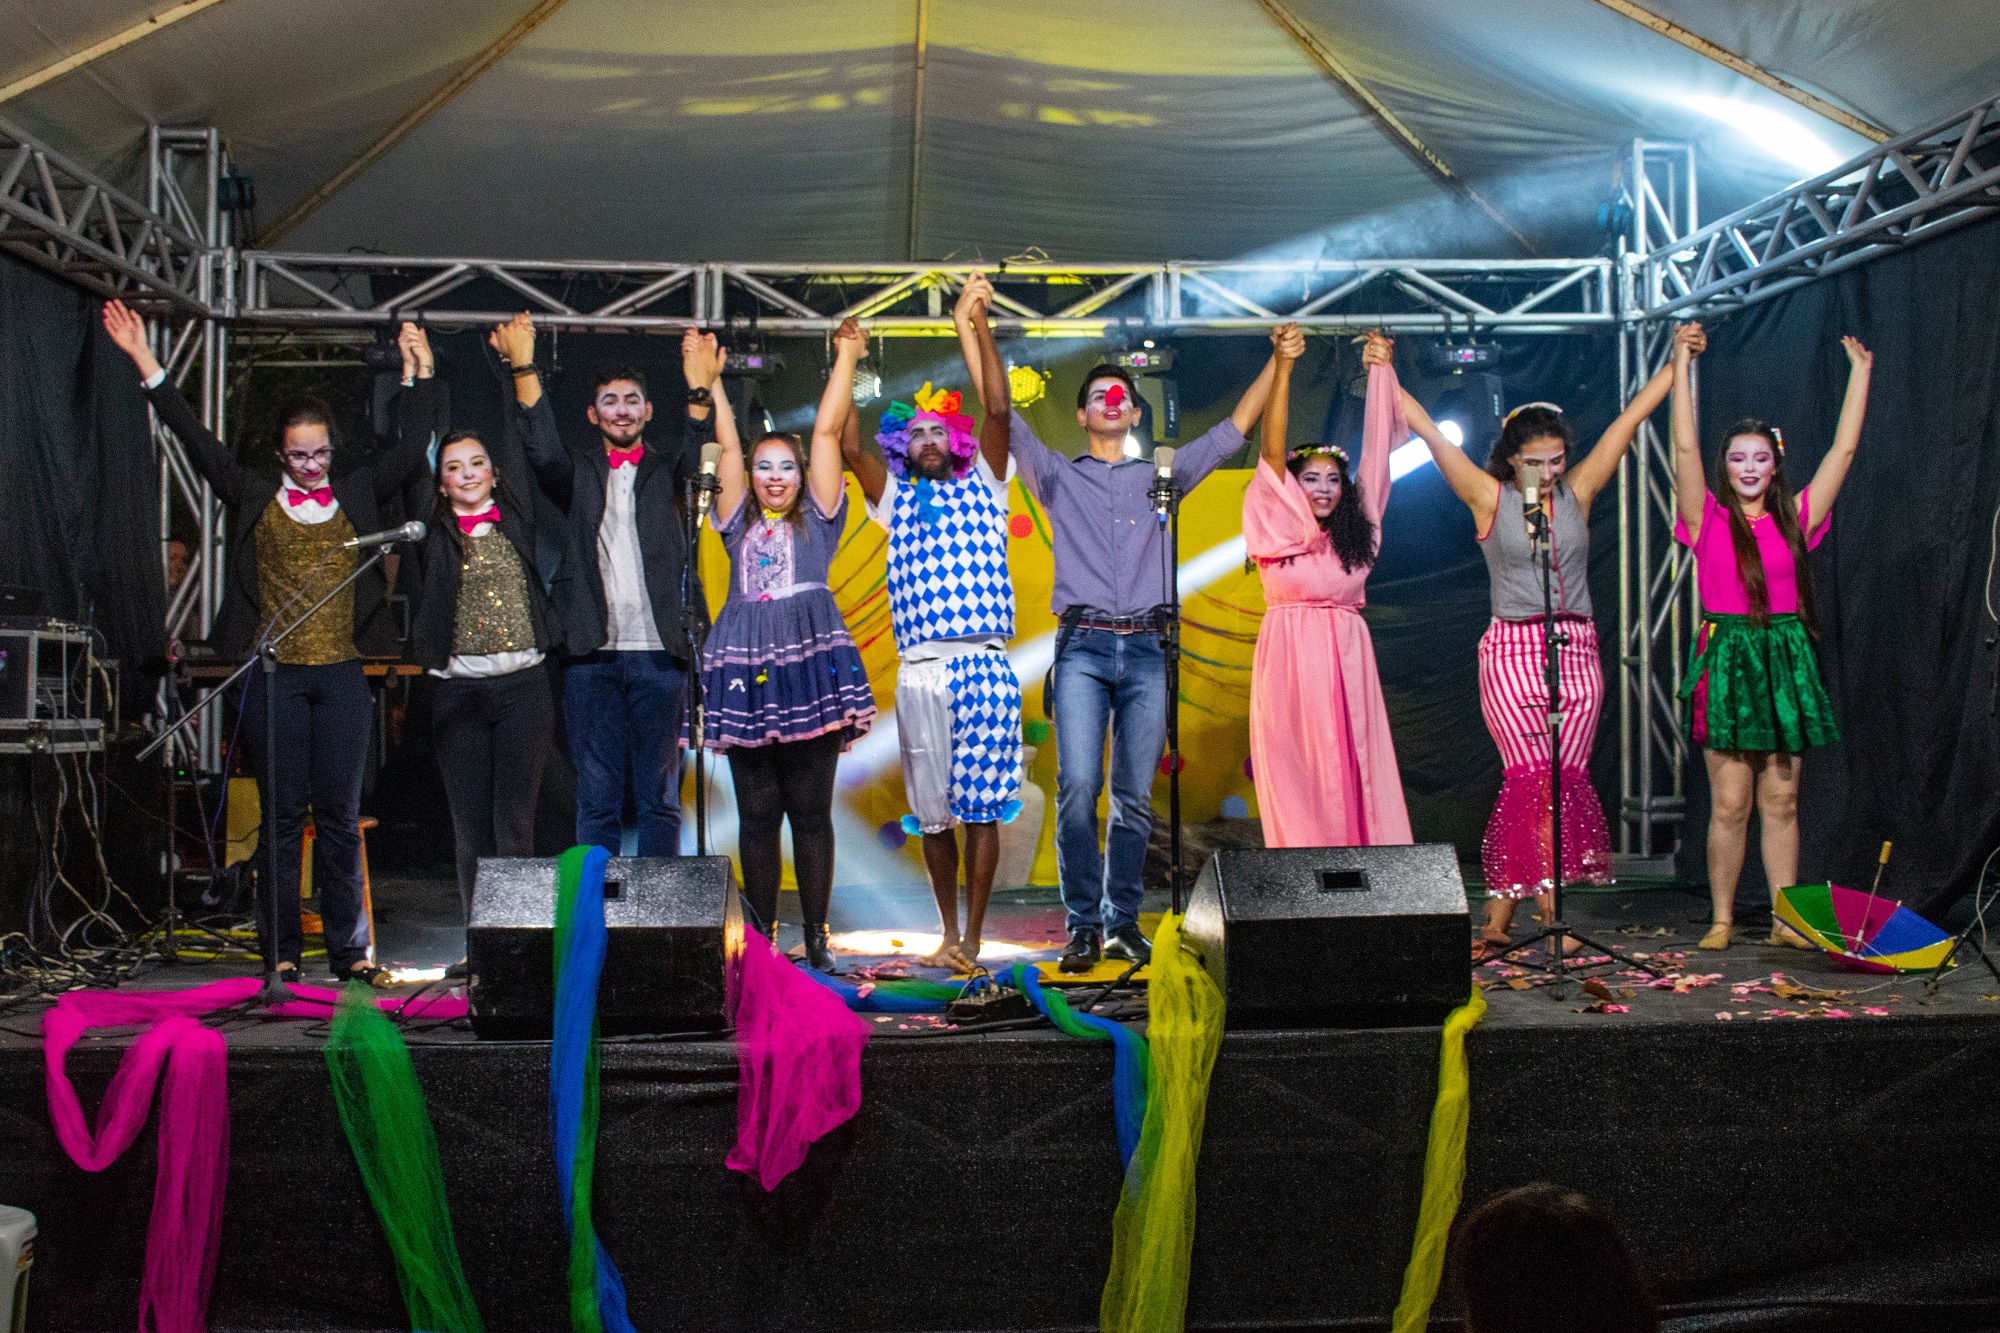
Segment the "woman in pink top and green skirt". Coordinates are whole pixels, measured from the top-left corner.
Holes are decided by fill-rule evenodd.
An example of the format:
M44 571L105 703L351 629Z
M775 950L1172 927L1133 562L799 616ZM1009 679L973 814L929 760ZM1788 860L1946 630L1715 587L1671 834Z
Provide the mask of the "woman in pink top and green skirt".
M1813 648L1813 597L1807 554L1826 535L1831 509L1856 451L1865 412L1872 355L1852 337L1842 340L1851 365L1847 390L1833 445L1805 490L1794 498L1783 475L1783 440L1777 429L1751 418L1730 427L1709 475L1703 471L1688 381L1695 348L1679 342L1673 360L1672 432L1679 517L1674 536L1693 551L1703 620L1680 694L1689 701L1691 739L1704 749L1713 796L1707 851L1713 918L1700 947L1721 950L1730 944L1736 887L1746 852L1748 818L1754 804L1761 818L1761 852L1772 893L1797 881L1799 755L1807 748L1839 740L1833 706L1820 676ZM1768 943L1810 948L1807 942L1775 921Z
M1286 440L1290 370L1303 348L1303 336L1290 325L1276 333L1276 375L1262 426L1261 460L1244 497L1243 520L1248 555L1259 565L1267 607L1257 640L1252 674L1250 744L1265 844L1273 848L1409 844L1411 831L1369 630L1360 614L1390 486L1388 454L1404 435L1388 338L1372 334L1364 358L1369 378L1363 455L1356 473L1339 447L1315 443L1288 450Z

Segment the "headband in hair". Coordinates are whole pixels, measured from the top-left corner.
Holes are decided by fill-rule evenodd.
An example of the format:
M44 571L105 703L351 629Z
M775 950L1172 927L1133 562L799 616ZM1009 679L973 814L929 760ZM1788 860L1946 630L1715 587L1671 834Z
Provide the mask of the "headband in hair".
M1781 430L1774 425L1767 427L1772 438L1778 456L1782 458L1785 448Z
M954 474L962 476L970 467L980 445L972 419L961 410L961 395L956 391L938 391L927 381L913 396L913 404L894 402L884 411L876 437L888 467L899 476L906 474L910 427L918 417L928 417L943 423L949 432L949 447L954 459Z
M1524 411L1533 408L1544 408L1560 416L1564 412L1560 405L1545 401L1534 401L1518 405L1509 411L1503 418L1503 425L1511 421L1515 416Z
M1337 458L1344 468L1351 467L1350 459L1345 450L1336 445L1325 443L1311 443L1288 450L1286 457L1288 462L1294 461L1317 455L1325 455Z

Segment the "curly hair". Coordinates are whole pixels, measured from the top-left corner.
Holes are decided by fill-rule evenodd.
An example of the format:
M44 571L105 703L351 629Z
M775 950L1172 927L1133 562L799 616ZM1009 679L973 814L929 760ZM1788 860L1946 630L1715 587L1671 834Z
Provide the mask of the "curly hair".
M882 451L886 466L899 477L907 474L910 428L915 421L925 417L942 422L947 428L955 476L963 476L972 466L979 449L978 433L972 418L961 410L961 397L957 391L937 392L927 381L914 396L914 405L893 401L884 412L875 438Z
M1363 508L1362 486L1351 478L1344 451L1308 449L1293 452L1286 460L1287 470L1296 478L1310 459L1322 456L1332 458L1340 473L1340 494L1331 512L1319 520L1320 528L1327 534L1345 572L1371 567L1377 558L1379 533Z

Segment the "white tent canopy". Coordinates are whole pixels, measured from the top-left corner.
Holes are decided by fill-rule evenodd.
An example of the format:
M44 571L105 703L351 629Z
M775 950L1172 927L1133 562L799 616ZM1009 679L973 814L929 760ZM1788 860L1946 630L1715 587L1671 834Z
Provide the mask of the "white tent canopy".
M404 0L224 0L161 11L161 0L0 0L0 83L14 83L158 16L198 10L0 103L3 114L116 181L142 162L145 125L215 124L259 191L258 222L269 227L428 100L441 104L285 234L284 249L524 257L835 262L1004 258L1036 248L1059 260L1219 259L1259 253L1519 255L1518 242L1472 207L1326 68L1325 54L1544 253L1589 253L1605 243L1594 222L1632 137L1693 140L1702 151L1704 216L1714 216L1867 146L1855 133L1596 0L1386 0L1151 0L1143 6L1081 8L1038 0L773 0L749 5L696 5L677 0ZM1950 112L2000 86L2000 33L1987 0L1647 0L1650 11L1893 133ZM474 77L462 77L530 15L541 20Z

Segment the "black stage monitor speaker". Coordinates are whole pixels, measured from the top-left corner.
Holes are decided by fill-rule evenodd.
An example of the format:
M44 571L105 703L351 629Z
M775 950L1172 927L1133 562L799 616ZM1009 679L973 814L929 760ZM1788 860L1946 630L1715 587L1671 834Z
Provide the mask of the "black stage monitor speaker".
M1200 874L1189 902L1184 933L1226 996L1226 1021L1230 1028L1391 1026L1438 1023L1469 994L1469 907L1454 848L1446 843L1409 846L1217 851Z
M723 1030L733 1023L735 998L728 982L744 944L743 916L730 862L726 857L612 858L606 867L605 906L608 940L598 1002L600 1031L607 1034L674 1033ZM557 861L546 858L485 858L479 861L471 921L467 933L468 989L473 1029L481 1037L549 1039L553 1024L553 938Z

